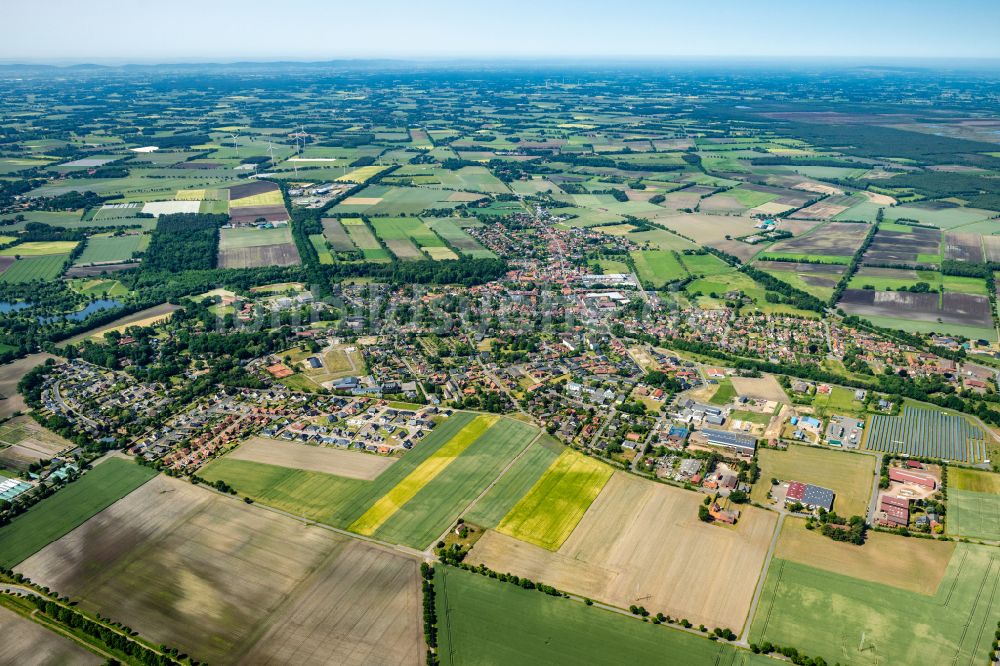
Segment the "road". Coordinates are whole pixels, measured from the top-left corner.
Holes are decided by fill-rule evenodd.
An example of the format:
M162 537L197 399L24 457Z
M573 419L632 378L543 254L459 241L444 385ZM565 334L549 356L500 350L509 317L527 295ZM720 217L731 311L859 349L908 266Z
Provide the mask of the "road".
M875 518L878 508L879 485L883 454L879 453L876 456L876 464L873 479L872 490L869 507L866 518L868 525L874 525Z
M736 644L745 647L749 647L749 643L748 638L750 631L752 620L756 615L757 609L765 582L786 514L785 510L781 510L777 521L770 545L767 552L765 562L760 574L745 624Z

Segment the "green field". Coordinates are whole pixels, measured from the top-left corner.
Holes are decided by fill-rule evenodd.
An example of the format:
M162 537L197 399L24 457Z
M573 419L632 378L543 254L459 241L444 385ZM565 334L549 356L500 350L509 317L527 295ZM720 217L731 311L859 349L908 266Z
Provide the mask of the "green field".
M813 399L812 403L816 410L818 416L841 415L863 415L865 408L864 402L855 401L855 391L848 388L833 386L829 394L822 394L817 392Z
M747 189L740 187L723 192L723 194L733 197L742 205L748 208L753 208L778 198L777 194Z
M292 242L291 230L287 225L278 227L261 229L254 227L225 228L220 230L219 245L220 252L230 249L275 245Z
M479 499L476 505L464 516L467 521L485 528L494 528L513 507L532 487L560 454L562 448L560 444L547 435L527 450L486 495Z
M313 234L308 237L310 242L315 250L320 264L333 264L334 260L332 255L330 252L323 234Z
M380 262L386 262L390 260L390 255L381 245L367 225L359 218L346 218L341 221L351 241L362 253L366 260Z
M708 402L715 405L725 405L730 403L737 395L735 387L730 379L726 378L720 381L717 389Z
M634 262L638 276L644 282L659 287L673 281L680 280L688 277L688 273L672 251L656 250L639 250L630 253Z
M0 282L11 284L25 283L34 280L51 280L57 278L62 273L64 265L69 258L68 254L39 256L19 259L0 274Z
M809 446L790 445L787 450L761 449L758 453L758 462L761 472L760 480L752 487L751 499L762 504L766 502L773 477L785 482L794 481L813 484L833 490L835 494L833 508L840 516L864 515L869 502L876 458L869 455L856 454Z
M720 274L730 271L731 267L719 258L711 254L706 254L702 255L681 255L681 260L691 275L703 275L708 276Z
M498 524L497 530L508 535L550 550L557 550L568 537L612 475L613 470L605 464L571 450L565 449L525 495Z
M464 255L476 258L495 258L495 254L484 247L450 218L431 218L425 221L428 227L436 233L450 245Z
M322 220L323 234L333 250L339 252L351 252L357 250L340 221L334 218L327 218Z
M948 490L946 528L948 533L956 536L978 538L990 540L1000 540L1000 495L959 489L950 486Z
M90 237L83 251L77 259L74 265L79 265L99 263L118 262L129 259L137 252L145 248L149 240L149 235L131 235Z
M97 278L78 278L80 279L69 280L68 285L74 291L88 297L105 297L112 298L128 296L130 292L120 281L111 279Z
M994 548L959 543L935 595L928 596L889 585L866 581L777 558L772 560L750 635L750 641L795 646L800 652L814 657L821 656L829 663L868 665L955 664L988 664L990 644L1000 616L1000 597L996 594L1000 578L1000 565Z
M73 251L78 244L78 241L40 241L36 242L27 242L0 250L0 256L39 257L53 255L65 255Z
M96 466L76 481L37 504L6 526L0 528L0 565L11 568L47 545L63 536L156 475L156 471L119 458L111 458Z
M444 666L519 664L524 666L650 664L669 666L762 666L772 662L769 658L667 627L650 624L573 601L554 597L451 567L437 565L434 579L438 623L439 657Z

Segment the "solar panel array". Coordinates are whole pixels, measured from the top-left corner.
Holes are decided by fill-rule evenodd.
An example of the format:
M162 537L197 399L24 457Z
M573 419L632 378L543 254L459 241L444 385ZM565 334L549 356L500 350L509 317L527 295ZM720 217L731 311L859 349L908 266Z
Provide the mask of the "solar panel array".
M866 449L918 457L924 457L963 462L978 462L987 459L986 433L964 417L948 414L939 410L907 406L900 416L877 415L872 418L871 426L867 432Z

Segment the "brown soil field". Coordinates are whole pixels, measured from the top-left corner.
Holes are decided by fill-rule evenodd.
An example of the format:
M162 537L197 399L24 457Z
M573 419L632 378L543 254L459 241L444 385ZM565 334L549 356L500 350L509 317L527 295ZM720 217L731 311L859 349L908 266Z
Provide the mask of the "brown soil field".
M987 260L993 262L1000 262L1000 236L984 236L982 238Z
M863 191L860 193L868 198L871 203L881 205L891 206L896 204L897 200L890 196L868 191Z
M864 546L834 541L806 528L804 519L790 517L785 519L774 557L790 560L843 575L892 586L930 596L935 595L955 548L955 542L907 538L878 532L869 532Z
M492 531L487 532L468 556L471 563L484 563L498 571L510 572L621 607L634 604L712 627L728 627L738 632L744 624L775 525L776 514L747 506L737 527L705 524L696 517L703 495L642 480L620 472L613 476L566 542L555 553Z
M12 256L0 256L0 273L1 273L15 263L16 258Z
M419 250L409 239L391 239L387 240L383 239L387 248L400 260L416 260L425 258Z
M789 399L780 385L774 377L770 375L766 375L758 378L733 377L731 381L738 394L748 396L752 398L777 402L790 403Z
M280 189L279 186L272 182L260 180L255 180L245 183L229 187L229 198L231 201L249 197Z
M884 264L903 263L916 263L920 254L938 255L941 242L941 230L913 227L911 232L899 232L880 228L863 258L864 263Z
M62 452L74 448L75 444L47 430L27 416L20 416L0 425L0 447L10 443L10 447L0 449L0 465L4 465L20 470L27 470L30 465L41 460L49 460Z
M831 222L825 224L806 235L779 242L770 248L768 252L777 253L808 254L832 256L851 256L861 244L870 229L870 225L853 223Z
M104 659L86 650L71 640L46 629L38 624L0 606L0 664L23 666L87 665L104 663Z
M986 296L949 292L939 297L938 293L884 292L868 290L846 289L838 305L851 315L897 317L905 312L905 319L934 322L940 318L943 323L965 325L992 328L992 321L989 300Z
M945 259L952 259L976 263L981 263L983 260L983 246L980 234L970 233L951 233L946 235L946 242Z
M115 263L101 264L86 266L73 266L65 273L66 277L95 277L107 273L112 273L130 269L137 267L137 263L133 262L131 263Z
M912 280L917 281L920 275L914 269L903 269L861 266L855 274L860 277L884 277Z
M419 623L419 563L414 559L322 529L309 527L294 519L197 486L160 475L21 564L18 570L37 582L80 600L82 609L123 620L153 642L174 645L198 659L220 664L245 663L421 663L423 644Z
M345 477L369 480L374 479L394 463L397 459L347 450L314 446L300 443L254 436L228 454L229 458L330 474Z
M22 397L17 391L17 385L21 378L31 370L49 359L61 360L57 357L47 353L39 353L30 355L5 365L0 366L0 418L6 418L18 411L22 411L27 407Z
M794 272L800 274L814 274L826 276L841 276L847 267L839 264L811 264L791 262L765 261L758 261L753 264L761 270L785 272Z
M800 209L790 216L794 218L815 219L826 220L831 219L843 211L847 210L847 206L836 205L825 202L818 202L805 208Z
M218 259L218 267L223 268L250 268L272 266L288 266L299 265L301 261L296 246L292 243L280 243L282 244L238 248L220 249Z
M130 325L150 325L157 320L164 319L180 307L178 305L168 304L162 304L120 318L101 327L84 332L61 342L56 346L61 347L71 344L77 344L89 338L101 338L104 333L116 329L122 329Z
M243 224L253 224L262 218L267 221L272 222L283 222L289 220L289 216L284 207L285 206L256 206L231 209L229 214L231 222L236 225Z

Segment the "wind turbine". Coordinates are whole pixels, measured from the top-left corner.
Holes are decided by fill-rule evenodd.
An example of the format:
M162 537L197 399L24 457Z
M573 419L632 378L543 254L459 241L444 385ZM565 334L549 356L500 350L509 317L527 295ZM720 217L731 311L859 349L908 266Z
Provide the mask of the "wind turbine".
M234 143L234 148L237 158L238 156L238 141L239 135L238 131L234 134L230 134L230 139L231 137Z
M272 143L269 139L268 144L268 151L270 155L271 164L271 168L275 168L276 164L274 157L274 148Z

